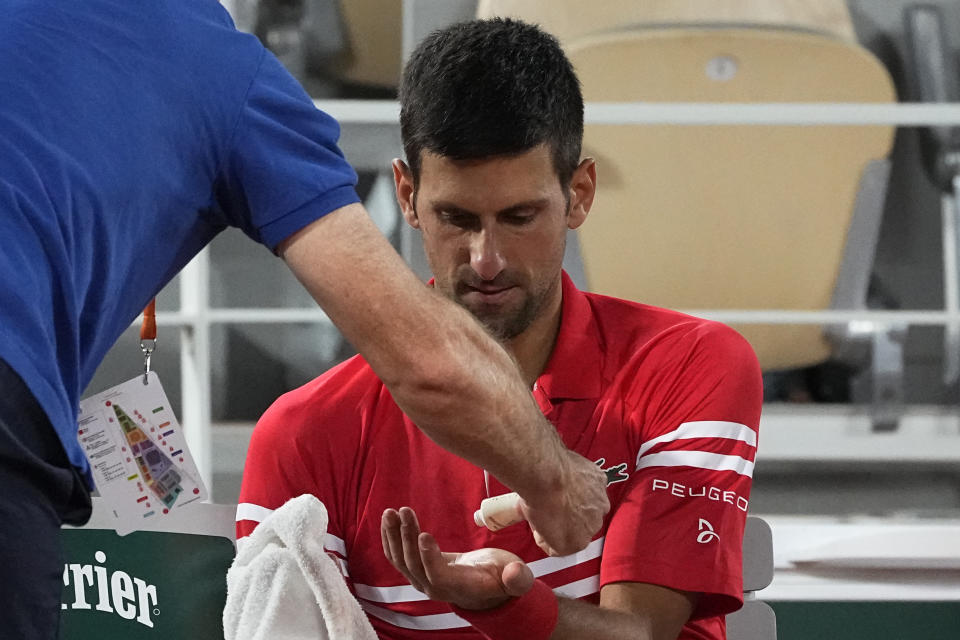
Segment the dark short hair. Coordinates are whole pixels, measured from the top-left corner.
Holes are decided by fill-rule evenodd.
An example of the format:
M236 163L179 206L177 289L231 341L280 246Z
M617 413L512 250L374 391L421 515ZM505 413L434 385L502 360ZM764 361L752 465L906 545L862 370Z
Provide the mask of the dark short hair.
M562 185L566 188L580 159L583 130L583 101L580 85L572 66L555 38L536 27L513 19L496 18L458 23L430 34L413 52L405 67L399 92L401 132L405 153L416 183L419 178L422 151L427 151L456 160L519 154L545 143L549 146L555 169Z

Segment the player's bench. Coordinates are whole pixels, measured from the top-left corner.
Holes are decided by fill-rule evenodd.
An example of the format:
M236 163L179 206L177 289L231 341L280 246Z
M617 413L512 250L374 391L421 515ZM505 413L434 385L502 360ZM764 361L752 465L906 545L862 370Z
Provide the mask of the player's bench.
M743 544L743 575L744 605L742 609L727 616L727 640L776 640L776 622L774 612L767 603L756 599L755 593L769 586L772 581L774 568L773 556L772 535L769 525L762 518L752 516L747 518Z
M97 497L90 523L80 528L65 526L62 532L65 560L61 631L62 640L101 640L105 638L143 639L214 638L223 636L221 615L226 599L226 573L235 554L235 505L195 504L160 518L145 520L142 530L120 537L113 530L112 514ZM766 603L756 600L752 593L766 587L772 581L773 558L770 528L762 519L749 517L744 536L744 609L727 617L729 640L771 640L776 638L774 613Z

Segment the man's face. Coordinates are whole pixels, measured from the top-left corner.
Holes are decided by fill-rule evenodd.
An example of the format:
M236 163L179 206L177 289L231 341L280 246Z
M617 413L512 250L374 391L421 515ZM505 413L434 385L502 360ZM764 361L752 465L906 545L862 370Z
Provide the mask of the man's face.
M542 144L525 154L459 162L427 152L422 155L420 179L416 194L412 194L412 178L405 164L394 163L398 194L407 222L421 230L426 254L438 290L470 311L500 340L509 340L523 333L535 319L559 302L561 270L567 229L579 226L586 214L581 195L575 188L577 175L566 192L562 188L548 148ZM592 161L587 161L590 175L593 171ZM582 164L577 174L587 169Z

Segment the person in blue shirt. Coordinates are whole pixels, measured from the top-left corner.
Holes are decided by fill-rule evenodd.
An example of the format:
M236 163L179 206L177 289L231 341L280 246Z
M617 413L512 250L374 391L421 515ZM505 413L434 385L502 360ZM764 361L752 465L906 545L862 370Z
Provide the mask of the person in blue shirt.
M438 444L488 470L524 497L523 511L550 553L570 553L586 545L608 509L602 470L564 447L538 409L509 357L466 312L421 284L370 222L354 191L356 176L336 145L339 125L316 108L304 91L255 37L237 31L225 10L214 0L0 0L0 493L0 628L4 637L42 639L57 637L62 569L58 528L62 523L81 524L90 516L90 469L76 438L78 399L105 353L151 298L223 228L236 227L278 254L366 359L413 421Z

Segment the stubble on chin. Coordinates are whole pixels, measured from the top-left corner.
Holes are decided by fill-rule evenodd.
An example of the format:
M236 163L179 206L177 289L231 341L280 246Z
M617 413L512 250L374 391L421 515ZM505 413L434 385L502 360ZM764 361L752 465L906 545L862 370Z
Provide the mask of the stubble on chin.
M532 297L527 295L520 306L511 310L483 309L472 308L458 298L454 300L472 314L492 336L502 343L509 341L521 334L531 325L538 311L537 301Z

